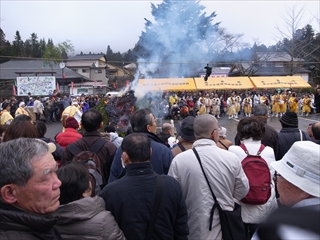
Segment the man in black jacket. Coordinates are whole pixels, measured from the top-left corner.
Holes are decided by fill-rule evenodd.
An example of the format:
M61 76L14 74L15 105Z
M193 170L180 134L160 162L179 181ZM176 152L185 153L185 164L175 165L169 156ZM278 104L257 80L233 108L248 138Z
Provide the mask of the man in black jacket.
M279 146L279 150L277 155L276 156L276 160L280 160L287 152L290 149L294 142L299 141L312 141L312 140L308 134L298 128L298 118L296 113L292 112L286 112L279 120L281 124L282 128L278 134Z
M48 144L41 140L29 138L20 138L5 142L0 144L0 227L0 239L61 239L60 234L54 228L57 219L46 217L46 215L57 210L60 204L59 200L61 181L57 178L56 171L58 166L51 153L55 150L55 145L51 143Z
M260 120L264 123L265 131L262 138L261 143L272 148L273 148L275 156L277 156L279 150L278 135L277 131L271 126L267 124L268 114L268 109L266 105L264 104L257 104L259 105L255 105L252 112L254 116ZM239 135L238 132L234 140L235 144L235 145L239 146L241 144Z
M179 183L172 177L165 175L158 175L154 172L150 162L151 148L151 141L146 135L139 133L132 133L124 138L121 145L122 152L121 157L122 165L125 166L125 176L118 180L108 184L102 191L101 196L106 201L106 210L111 211L120 228L123 232L127 239L147 239L147 232L151 231L150 239L181 239L186 239L189 232L187 223L188 219L186 206ZM150 230L151 225L151 216L154 212L156 217L153 231ZM157 177L162 179L160 196L158 194L158 182ZM154 208L156 200L160 200L158 208Z

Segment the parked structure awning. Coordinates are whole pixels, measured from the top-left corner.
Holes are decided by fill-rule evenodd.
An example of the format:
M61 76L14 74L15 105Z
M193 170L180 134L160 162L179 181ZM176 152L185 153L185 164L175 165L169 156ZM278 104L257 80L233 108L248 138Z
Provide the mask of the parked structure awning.
M194 82L193 78L169 78L165 79L139 79L139 84L144 90L151 91L181 91L196 90L195 82Z
M305 81L301 76L274 76L270 77L250 77L252 81L256 88L260 89L277 88L311 88L310 84Z
M213 89L213 90L218 89L216 90L236 89L250 89L254 88L254 86L248 77L219 77L217 78L210 78L206 81L205 82L203 78L195 78L196 85L198 90Z

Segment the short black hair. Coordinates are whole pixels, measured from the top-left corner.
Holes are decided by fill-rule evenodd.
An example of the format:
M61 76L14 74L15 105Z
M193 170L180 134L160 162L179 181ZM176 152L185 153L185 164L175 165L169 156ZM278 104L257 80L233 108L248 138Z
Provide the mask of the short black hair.
M262 121L254 117L245 117L239 121L237 128L237 131L241 140L246 139L252 138L253 140L257 141L262 139L264 132L265 134L265 129L264 125Z
M60 198L59 200L61 205L65 204L81 199L84 192L89 189L89 179L90 181L88 167L81 163L71 161L66 163L57 170L57 175L62 184L60 187Z
M9 105L10 107L10 103L6 102L5 103L4 102L2 106L3 110L7 108Z
M84 129L88 132L94 131L99 129L100 125L102 121L102 116L100 112L93 108L89 108L85 113L84 112L81 118L81 123Z
M124 153L125 151L129 157L131 162L134 163L144 162L150 160L150 149L151 145L150 140L147 136L141 133L132 133L124 137L124 138L121 144L121 149Z
M152 119L150 116L151 110L147 108L143 109L140 109L136 111L131 115L130 120L131 125L134 132L147 132L147 125L152 125Z
M111 125L108 125L104 127L104 132L109 132L107 133L114 132L115 132L115 127Z
M45 123L43 122L38 120L38 121L33 122L34 125L37 129L39 136L37 137L41 138L44 137L45 133L46 135L47 128Z
M31 117L24 114L20 114L14 118L13 121L13 122L16 121L31 121L32 120Z

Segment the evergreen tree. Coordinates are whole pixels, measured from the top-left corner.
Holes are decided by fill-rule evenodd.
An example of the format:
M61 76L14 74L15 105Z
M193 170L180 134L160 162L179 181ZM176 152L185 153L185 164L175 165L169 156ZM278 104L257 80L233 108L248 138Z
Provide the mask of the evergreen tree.
M12 44L12 51L13 55L19 57L23 57L24 55L24 43L22 39L21 38L19 31L16 31L15 39Z
M198 1L194 0L186 1L182 1L164 0L161 4L157 5L151 4L152 12L155 22L146 19L145 30L141 35L137 44L134 49L135 54L138 56L139 68L146 75L151 75L154 77L187 77L194 74L194 70L204 66L197 64L185 64L192 62L197 63L211 61L213 51L209 42L214 40L219 28L219 23L211 23L216 15L214 12L206 16L205 7L201 6Z

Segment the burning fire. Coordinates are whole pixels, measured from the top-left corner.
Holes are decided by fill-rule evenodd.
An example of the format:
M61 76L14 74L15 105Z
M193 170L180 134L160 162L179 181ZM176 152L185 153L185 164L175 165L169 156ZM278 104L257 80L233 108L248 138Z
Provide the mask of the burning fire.
M137 100L134 94L134 91L130 90L130 91L124 93L120 96L115 96L109 99L106 104L105 110L111 125L115 126L116 129L121 132L125 132L126 131L129 124L129 119L134 110L136 101Z

